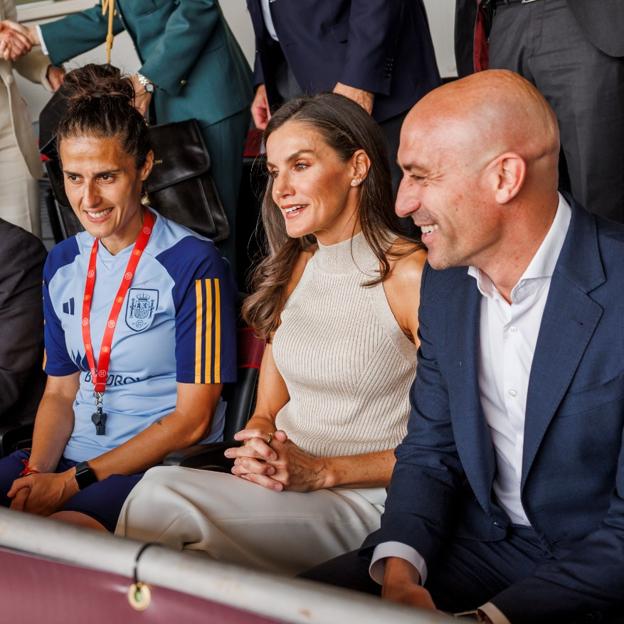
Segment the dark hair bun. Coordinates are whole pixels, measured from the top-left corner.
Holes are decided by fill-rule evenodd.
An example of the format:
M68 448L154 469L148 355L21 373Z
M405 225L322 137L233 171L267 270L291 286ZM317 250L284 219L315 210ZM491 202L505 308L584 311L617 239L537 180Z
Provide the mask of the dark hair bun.
M147 124L144 118L134 106L134 89L130 79L122 76L119 69L110 65L90 64L68 73L59 92L67 104L60 117L56 130L57 146L65 138L81 136L117 137L126 152L134 157L137 167L142 167L151 148Z
M73 70L66 75L62 89L63 95L68 99L70 108L75 107L95 99L117 99L131 106L133 105L134 91L131 81L127 78L123 77L119 69L111 65L88 64L83 67Z

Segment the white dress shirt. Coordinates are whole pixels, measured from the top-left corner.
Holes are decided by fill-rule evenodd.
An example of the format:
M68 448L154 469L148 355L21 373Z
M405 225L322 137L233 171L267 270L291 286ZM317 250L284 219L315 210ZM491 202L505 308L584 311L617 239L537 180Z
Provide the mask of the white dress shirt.
M38 34L39 39L41 48L43 54L48 55L48 50L44 39L42 33L41 29L39 25L36 25L36 31Z
M276 0L261 0L261 5L264 22L266 27L269 34L273 40L277 41L279 40L277 35L271 13L270 4Z
M525 413L530 372L537 339L554 269L566 236L571 217L571 209L565 199L559 194L559 204L551 227L521 278L511 291L511 304L503 298L487 275L475 267L469 267L468 274L473 277L482 296L480 306L480 335L478 361L478 375L481 404L489 427L496 456L497 468L493 489L499 503L514 524L530 526L520 498ZM372 579L382 585L385 557L399 557L408 561L420 572L421 582L425 582L427 574L426 562L418 552L408 545L396 542L384 542L375 547L369 571ZM506 618L489 602L482 608L494 622L506 622Z

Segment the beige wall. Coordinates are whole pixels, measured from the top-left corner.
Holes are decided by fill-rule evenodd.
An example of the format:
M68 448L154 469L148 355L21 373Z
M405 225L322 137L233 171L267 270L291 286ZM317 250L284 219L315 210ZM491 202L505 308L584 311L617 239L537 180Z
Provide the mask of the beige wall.
M453 48L454 0L425 0L441 76L456 76ZM65 14L93 6L95 0L65 0L61 2L38 2L18 7L20 20L29 23L37 23L57 19ZM244 0L221 0L221 5L225 16L250 63L252 62L254 52L253 33ZM133 72L140 66L131 42L127 34L123 33L115 38L112 58L112 62L127 72ZM50 95L39 86L32 84L18 76L19 89L28 103L33 120L37 119L40 112ZM72 68L90 62L103 62L105 58L103 45L70 61L65 67Z

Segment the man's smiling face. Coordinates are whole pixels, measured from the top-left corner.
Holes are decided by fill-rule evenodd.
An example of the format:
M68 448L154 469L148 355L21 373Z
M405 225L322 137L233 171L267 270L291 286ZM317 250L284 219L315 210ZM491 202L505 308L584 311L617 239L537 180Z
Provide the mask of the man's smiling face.
M433 268L438 269L477 264L481 255L492 251L500 237L500 211L494 202L489 201L485 170L488 161L484 156L484 148L471 139L472 130L464 128L461 123L437 118L427 106L421 111L417 106L407 118L402 129L398 160L404 174L396 199L396 213L402 217L410 217L422 231L422 240L428 250L428 261Z

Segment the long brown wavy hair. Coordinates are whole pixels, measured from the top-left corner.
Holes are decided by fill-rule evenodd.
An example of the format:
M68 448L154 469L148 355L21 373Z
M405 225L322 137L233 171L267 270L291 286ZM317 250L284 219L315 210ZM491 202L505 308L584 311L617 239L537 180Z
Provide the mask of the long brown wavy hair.
M272 133L289 121L295 121L309 125L321 135L326 142L345 163L360 149L365 151L371 163L368 173L360 186L359 221L363 235L380 263L379 277L367 283L371 286L386 279L390 271L389 249L396 235L403 236L394 208L389 162L385 139L379 126L358 104L340 95L326 93L293 100L285 104L272 116L264 134L265 144ZM287 287L295 264L301 252L312 249L317 243L313 234L294 239L288 236L282 214L272 198L273 179L269 176L263 199L261 212L268 245L267 255L254 269L250 281L252 294L245 300L242 309L243 318L261 337L268 338L278 327L287 296ZM413 239L414 246L396 255L406 255L421 245Z

